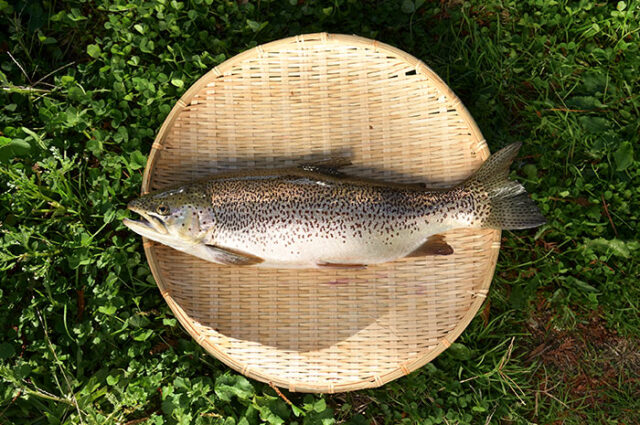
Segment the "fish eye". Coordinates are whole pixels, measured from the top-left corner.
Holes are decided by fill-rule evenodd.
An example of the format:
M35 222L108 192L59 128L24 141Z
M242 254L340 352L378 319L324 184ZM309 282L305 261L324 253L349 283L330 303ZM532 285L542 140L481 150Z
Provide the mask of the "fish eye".
M165 215L169 214L169 208L165 205L162 204L157 207L157 213L163 215Z

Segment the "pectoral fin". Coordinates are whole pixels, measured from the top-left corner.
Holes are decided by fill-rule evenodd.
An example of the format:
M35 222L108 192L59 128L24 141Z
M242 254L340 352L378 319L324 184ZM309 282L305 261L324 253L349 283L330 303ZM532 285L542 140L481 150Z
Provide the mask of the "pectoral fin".
M437 234L431 236L420 246L406 257L417 257L431 255L448 255L453 254L454 251L452 247L446 243L444 235Z
M261 263L265 260L261 258L253 255L216 246L206 244L205 247L211 256L213 261L220 264L242 266L253 265Z

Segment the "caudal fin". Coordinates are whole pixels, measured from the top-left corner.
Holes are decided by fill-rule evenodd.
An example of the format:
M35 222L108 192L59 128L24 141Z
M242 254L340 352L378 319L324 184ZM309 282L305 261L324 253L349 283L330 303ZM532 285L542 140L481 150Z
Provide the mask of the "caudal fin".
M488 197L489 206L482 214L480 227L504 229L523 229L537 227L546 222L535 203L529 198L523 186L517 182L508 180L509 168L521 147L521 143L514 143L502 149L489 157L477 172L466 181L464 185L485 193Z

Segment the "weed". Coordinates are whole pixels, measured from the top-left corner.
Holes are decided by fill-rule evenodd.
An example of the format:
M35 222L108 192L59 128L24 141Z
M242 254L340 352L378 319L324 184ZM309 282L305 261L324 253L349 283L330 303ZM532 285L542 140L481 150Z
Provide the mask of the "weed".
M0 0L0 205L0 423L214 424L299 423L308 424L637 423L639 384L638 377L639 298L640 168L637 161L640 117L640 10L637 1L601 2L557 0L385 1L335 0L327 4L315 1L123 0ZM319 31L356 34L392 44L423 60L443 78L469 108L493 150L516 140L525 142L513 171L540 205L549 223L535 232L504 233L498 268L487 303L456 344L427 366L380 389L335 395L294 395L242 377L206 354L181 328L157 292L138 239L121 225L127 201L139 193L146 156L157 130L175 102L198 77L226 59L258 44L296 34Z

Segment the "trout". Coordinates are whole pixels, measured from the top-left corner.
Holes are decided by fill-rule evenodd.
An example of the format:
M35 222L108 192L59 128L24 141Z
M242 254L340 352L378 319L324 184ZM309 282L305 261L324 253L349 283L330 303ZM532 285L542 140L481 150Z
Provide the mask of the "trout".
M391 261L405 257L452 254L455 248L449 245L442 233L450 229L465 228L526 229L542 225L546 221L521 184L508 179L509 168L521 145L516 143L504 148L488 158L478 170L462 183L447 190L427 189L423 185L387 183L381 181L351 177L339 170L349 162L335 163L323 162L282 169L239 171L221 174L178 187L148 194L130 202L127 208L140 215L141 220L123 219L124 225L144 237L211 262L228 265L293 268L358 267Z

